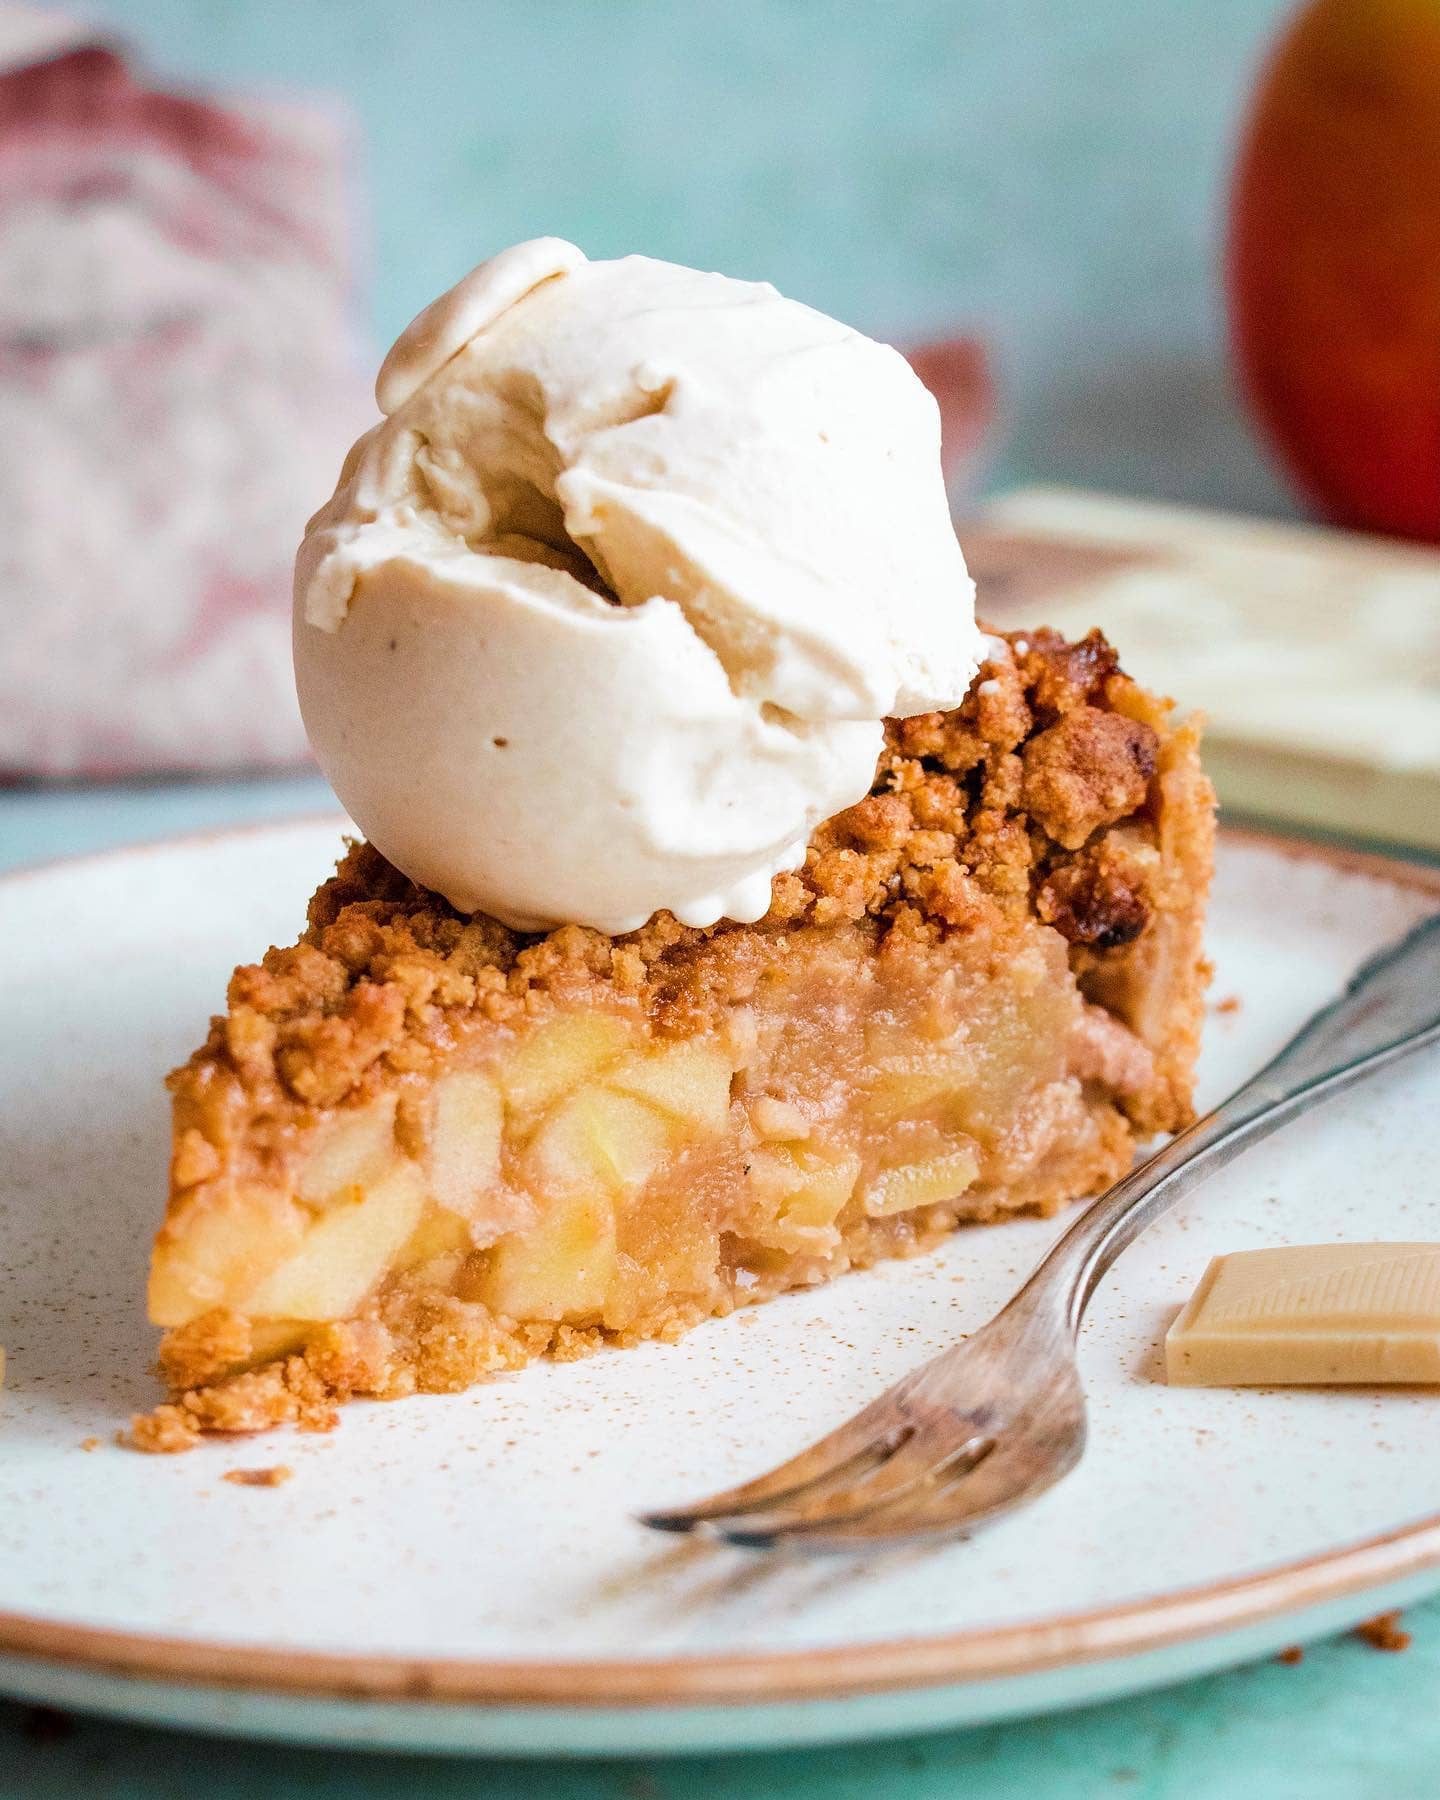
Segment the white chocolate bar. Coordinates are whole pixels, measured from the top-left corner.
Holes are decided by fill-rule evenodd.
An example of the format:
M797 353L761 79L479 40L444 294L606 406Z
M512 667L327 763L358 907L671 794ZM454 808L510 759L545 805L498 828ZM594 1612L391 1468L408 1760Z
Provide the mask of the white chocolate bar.
M1166 1337L1167 1376L1170 1384L1212 1386L1440 1384L1440 1243L1366 1243L1297 1246L1241 1252L1214 1258Z

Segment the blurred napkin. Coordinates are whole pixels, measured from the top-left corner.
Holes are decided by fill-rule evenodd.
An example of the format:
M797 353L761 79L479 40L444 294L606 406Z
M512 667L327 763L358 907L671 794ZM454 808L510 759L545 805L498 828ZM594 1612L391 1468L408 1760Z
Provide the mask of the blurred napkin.
M960 531L983 617L1004 628L1051 625L1075 637L1099 625L1135 678L1209 715L1204 759L1224 804L1251 814L1440 850L1440 551L1379 538L1066 490L1035 488L997 499Z
M290 564L306 518L326 497L346 447L374 416L353 323L347 129L332 105L218 100L164 90L135 75L119 49L53 14L0 5L0 761L0 775L93 776L288 764L306 755L289 663Z

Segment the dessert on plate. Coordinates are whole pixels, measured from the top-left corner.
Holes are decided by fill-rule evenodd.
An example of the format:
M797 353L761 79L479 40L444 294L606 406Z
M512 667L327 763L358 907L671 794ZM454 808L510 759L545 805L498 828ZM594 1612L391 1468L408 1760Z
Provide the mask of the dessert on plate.
M982 633L944 498L935 405L898 354L762 286L637 258L595 263L553 239L495 257L416 319L386 359L377 388L384 419L356 445L297 559L295 654L302 708L320 761L364 835L314 897L300 942L237 970L205 1043L175 1075L172 1186L148 1290L171 1399L133 1426L142 1448L183 1449L205 1432L331 1423L339 1400L456 1389L534 1359L677 1335L706 1317L939 1241L960 1223L1054 1209L1118 1177L1140 1139L1188 1120L1205 970L1200 937L1212 846L1212 797L1197 757L1197 727L1131 681L1100 634Z

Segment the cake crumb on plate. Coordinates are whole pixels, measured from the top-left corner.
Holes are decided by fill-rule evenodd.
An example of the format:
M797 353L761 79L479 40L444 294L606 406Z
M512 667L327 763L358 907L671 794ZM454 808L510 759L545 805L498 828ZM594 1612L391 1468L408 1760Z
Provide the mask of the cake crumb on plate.
M1400 1627L1402 1612L1392 1609L1354 1627L1354 1634L1375 1649L1388 1652L1399 1652L1408 1649L1412 1642L1412 1634Z
M237 1468L225 1472L222 1479L237 1485L257 1487L277 1487L292 1478L293 1470L284 1464L250 1469Z

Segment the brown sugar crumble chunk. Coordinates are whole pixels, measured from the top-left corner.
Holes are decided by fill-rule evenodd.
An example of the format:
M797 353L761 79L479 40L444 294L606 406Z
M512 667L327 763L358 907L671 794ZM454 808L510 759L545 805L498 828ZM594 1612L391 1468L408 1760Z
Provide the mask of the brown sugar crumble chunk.
M1118 831L1105 834L1050 871L1041 882L1035 897L1039 918L1052 925L1072 944L1089 945L1101 950L1116 949L1134 941L1144 930L1150 918L1150 867L1154 861Z
M1032 739L1024 750L1022 798L1033 819L1046 834L1066 849L1078 850L1095 831L1134 811L1143 802L1156 767L1158 738L1149 725L1084 704Z
M1009 641L1024 668L1034 707L1043 722L1067 713L1088 702L1103 702L1111 677L1121 676L1118 653L1098 629L1093 629L1083 638L1071 641L1052 629L1042 627L1027 634L1011 636Z

